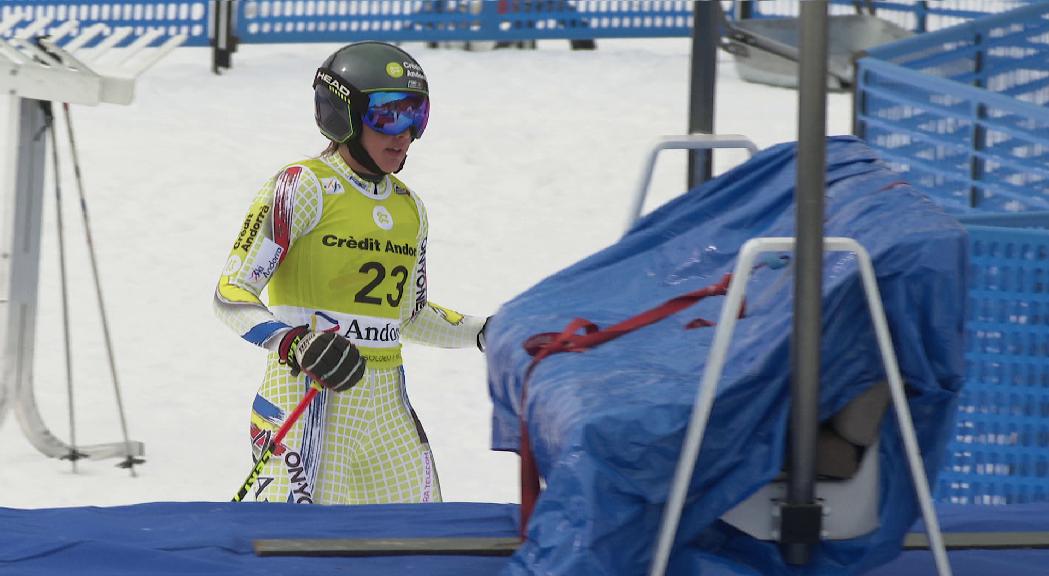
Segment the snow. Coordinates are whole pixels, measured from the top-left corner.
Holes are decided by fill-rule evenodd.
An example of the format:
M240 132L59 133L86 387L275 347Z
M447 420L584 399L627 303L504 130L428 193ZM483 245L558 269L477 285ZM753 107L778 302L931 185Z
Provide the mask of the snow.
M264 352L241 340L211 313L213 288L254 192L283 164L318 153L325 145L312 120L312 72L338 44L242 45L231 69L219 77L211 74L209 49L180 47L139 79L133 105L74 106L73 120L130 438L145 443L147 460L133 477L113 460L70 462L46 458L30 445L10 410L0 425L0 506L23 508L118 505L155 501L228 501L252 467L247 434L250 405L262 376ZM615 241L623 230L648 153L658 136L683 133L687 127L690 41L686 39L600 40L596 51L570 51L567 41L541 41L537 50L470 51L405 44L427 71L434 107L426 135L412 147L402 178L423 196L432 230L428 250L431 300L464 312L485 316L541 279ZM405 345L409 396L429 435L446 501L517 502L518 456L489 450L490 412L483 355L473 349L443 350ZM118 442L123 438L103 341L64 123L58 129L69 288L76 442L83 444ZM49 177L46 188L34 389L43 419L54 434L68 442L70 431L53 182ZM760 147L796 139L796 91L741 82L728 55L720 55L715 131L749 136ZM685 190L685 152L669 151L660 156L645 211ZM851 97L833 93L828 99L828 134L850 132ZM743 151L718 151L714 170L719 173L745 159Z

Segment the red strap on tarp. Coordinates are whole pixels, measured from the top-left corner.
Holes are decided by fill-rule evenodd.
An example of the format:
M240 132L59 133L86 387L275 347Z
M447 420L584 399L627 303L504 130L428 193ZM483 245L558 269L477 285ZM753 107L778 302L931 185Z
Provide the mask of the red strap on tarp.
M732 275L726 273L720 282L669 300L655 307L605 329L601 329L595 324L583 318L575 318L559 333L550 332L534 335L524 342L525 349L533 358L526 371L522 387L519 409L520 430L521 486L520 531L521 539L525 538L527 525L540 493L539 476L529 438L526 414L527 387L531 374L540 361L552 355L563 352L582 352L659 321L710 296L726 295ZM713 326L713 322L698 317L686 325L686 329ZM743 318L745 305L740 305L739 317Z

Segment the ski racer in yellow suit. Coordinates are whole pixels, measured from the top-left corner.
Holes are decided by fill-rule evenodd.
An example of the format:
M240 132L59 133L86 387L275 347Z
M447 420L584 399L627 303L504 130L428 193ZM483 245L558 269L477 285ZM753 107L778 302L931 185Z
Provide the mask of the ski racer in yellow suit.
M426 253L428 225L423 203L415 193L391 173L402 167L409 146L424 130L429 106L426 79L415 60L396 46L377 42L360 42L344 47L327 58L314 79L317 124L331 143L324 154L285 166L261 188L242 224L219 281L214 298L216 314L245 340L269 350L266 372L251 409L250 437L256 459L315 379L324 387L277 448L252 489L256 501L347 504L441 501L440 487L427 439L406 395L400 338L443 347L483 347L484 317L467 316L438 306L427 299ZM320 372L303 365L308 355L333 354L335 359Z

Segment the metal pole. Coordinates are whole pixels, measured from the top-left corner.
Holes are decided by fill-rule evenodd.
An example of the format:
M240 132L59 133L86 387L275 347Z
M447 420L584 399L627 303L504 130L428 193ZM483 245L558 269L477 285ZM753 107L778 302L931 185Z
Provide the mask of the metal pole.
M33 390L33 369L35 350L41 240L41 226L48 126L40 100L19 97L14 105L18 105L20 127L17 162L16 195L14 213L14 242L12 248L10 267L11 288L9 305L8 338L5 348L10 363L7 369L12 381L17 419L31 444L41 452L51 457L61 458L70 454L73 448L53 435L44 423L35 402Z
M688 134L703 133L712 134L714 129L715 92L717 65L717 52L719 36L717 2L694 1L691 58L689 114ZM689 151L687 188L693 188L709 180L712 175L712 151L708 150Z
M790 431L791 459L786 501L782 511L781 539L785 561L791 564L807 564L811 545L819 542L823 511L815 499L816 444L819 422L819 408L823 242L825 168L827 57L827 3L820 0L801 3L797 157L795 278L793 327Z
M4 343L3 384L11 400L4 406L19 405L24 395L31 392L36 329L36 321L43 194L46 154L46 123L43 110L37 100L12 97L13 116L11 120L13 135L17 137L17 149L14 155L14 197L10 218L1 224L10 236L8 311ZM34 446L43 451L45 446L35 441Z
M85 456L77 451L76 446L75 410L70 329L69 319L68 288L64 233L64 229L57 140L52 102L48 101L39 101L43 109L52 143L53 177L55 189L56 209L56 226L57 230L62 311L67 392L68 398L68 415L70 431L70 449L68 454L62 457L71 460L73 474L77 472L77 460Z
M132 477L137 477L134 465L145 461L134 456L134 450L128 432L127 423L117 371L100 278L83 183L76 143L74 136L70 107L68 103L63 103L63 107L76 183L86 241L100 316L104 341L115 394L119 418L125 446L127 450L127 456L120 466L128 468Z
M752 0L741 0L734 3L734 16L737 21L753 18L754 14L754 5Z
M210 4L212 11L213 40L212 67L214 74L220 74L222 69L230 69L232 65L232 54L236 51L237 39L234 35L233 24L235 5L231 0L213 0Z
M925 0L920 0L915 6L916 25L915 30L916 33L924 33L928 31L927 26L927 17L929 10L928 2Z
M987 116L987 108L985 104L977 104L975 112L978 121L972 124L972 128L970 160L970 191L969 206L975 208L981 203L985 195L982 180L984 179L985 165L983 158L983 151L986 146L986 130L984 122ZM985 86L987 73L985 65L985 55L987 49L984 45L984 34L974 34L973 43L976 49L973 59L975 76L973 80L973 85L981 88Z

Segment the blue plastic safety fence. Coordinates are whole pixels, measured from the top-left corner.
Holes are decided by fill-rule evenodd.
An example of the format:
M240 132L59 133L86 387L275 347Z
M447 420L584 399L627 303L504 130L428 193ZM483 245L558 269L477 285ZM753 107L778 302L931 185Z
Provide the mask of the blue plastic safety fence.
M210 0L186 0L174 1L144 0L73 2L66 0L14 0L0 3L0 22L18 18L18 23L9 30L8 34L14 34L25 27L33 25L34 20L48 18L57 26L66 21L76 21L78 25L73 35L90 26L98 24L107 25L108 31L91 42L87 46L100 42L117 28L131 27L133 34L122 42L127 45L136 37L152 30L158 30L169 36L184 34L187 38L183 46L209 46L209 26ZM154 42L158 44L165 40L163 36Z
M877 47L857 62L855 132L873 146L914 184L955 212L985 211L996 212L1049 209L1049 75L1044 68L1049 54L1049 3L1041 2L957 26Z
M693 2L686 0L639 1L635 0L219 0L235 3L235 34L239 43L347 42L364 39L392 41L512 41L550 39L689 37L692 29ZM73 2L66 0L10 0L0 3L0 18L14 14L77 21L83 26L101 23L114 27L133 27L138 35L149 29L162 29L167 35L186 34L185 46L207 46L211 42L214 0L100 0ZM917 31L981 16L1015 4L1018 0L947 0L935 3L911 2L875 2L878 16ZM776 0L757 3L753 17L797 15L798 0ZM855 12L853 0L833 0L832 13ZM734 2L722 2L731 18ZM18 24L10 33L28 24Z
M691 35L693 2L678 0L648 1L611 0L461 0L439 1L279 0L252 0L239 3L237 34L244 43L280 42L341 41L363 38L392 41L475 41L652 37L686 37ZM931 4L920 2L876 2L878 15L913 30L924 30L982 16L1016 4L1019 0L953 0ZM754 17L797 15L798 0L755 3ZM832 12L855 12L853 0L833 0ZM734 2L723 2L727 14L732 15Z
M347 41L361 39L393 41L450 41L564 39L586 39L616 37L678 37L691 35L693 3L685 1L666 1L654 2L534 0L440 1L256 0L239 3L236 28L240 42L252 43Z
M970 281L967 317L966 382L959 399L954 439L948 445L945 465L939 475L934 497L939 501L963 504L1006 504L1049 501L1049 211L962 218L970 234Z
M1044 67L1049 54L1049 2L1026 3L1013 10L878 47L857 62L854 129L911 183L964 219L970 235L970 293L967 315L966 383L960 398L955 434L934 493L939 501L967 504L1008 504L1049 500L1049 211L1049 99L1049 74Z
M1025 0L945 0L934 2L887 0L878 0L874 2L863 0L830 0L829 13L833 15L855 14L859 11L866 14L872 14L914 32L921 33L937 30L991 14L1006 11L1030 3ZM761 18L797 16L799 12L799 3L795 0L765 0L752 3L753 10L752 17Z

